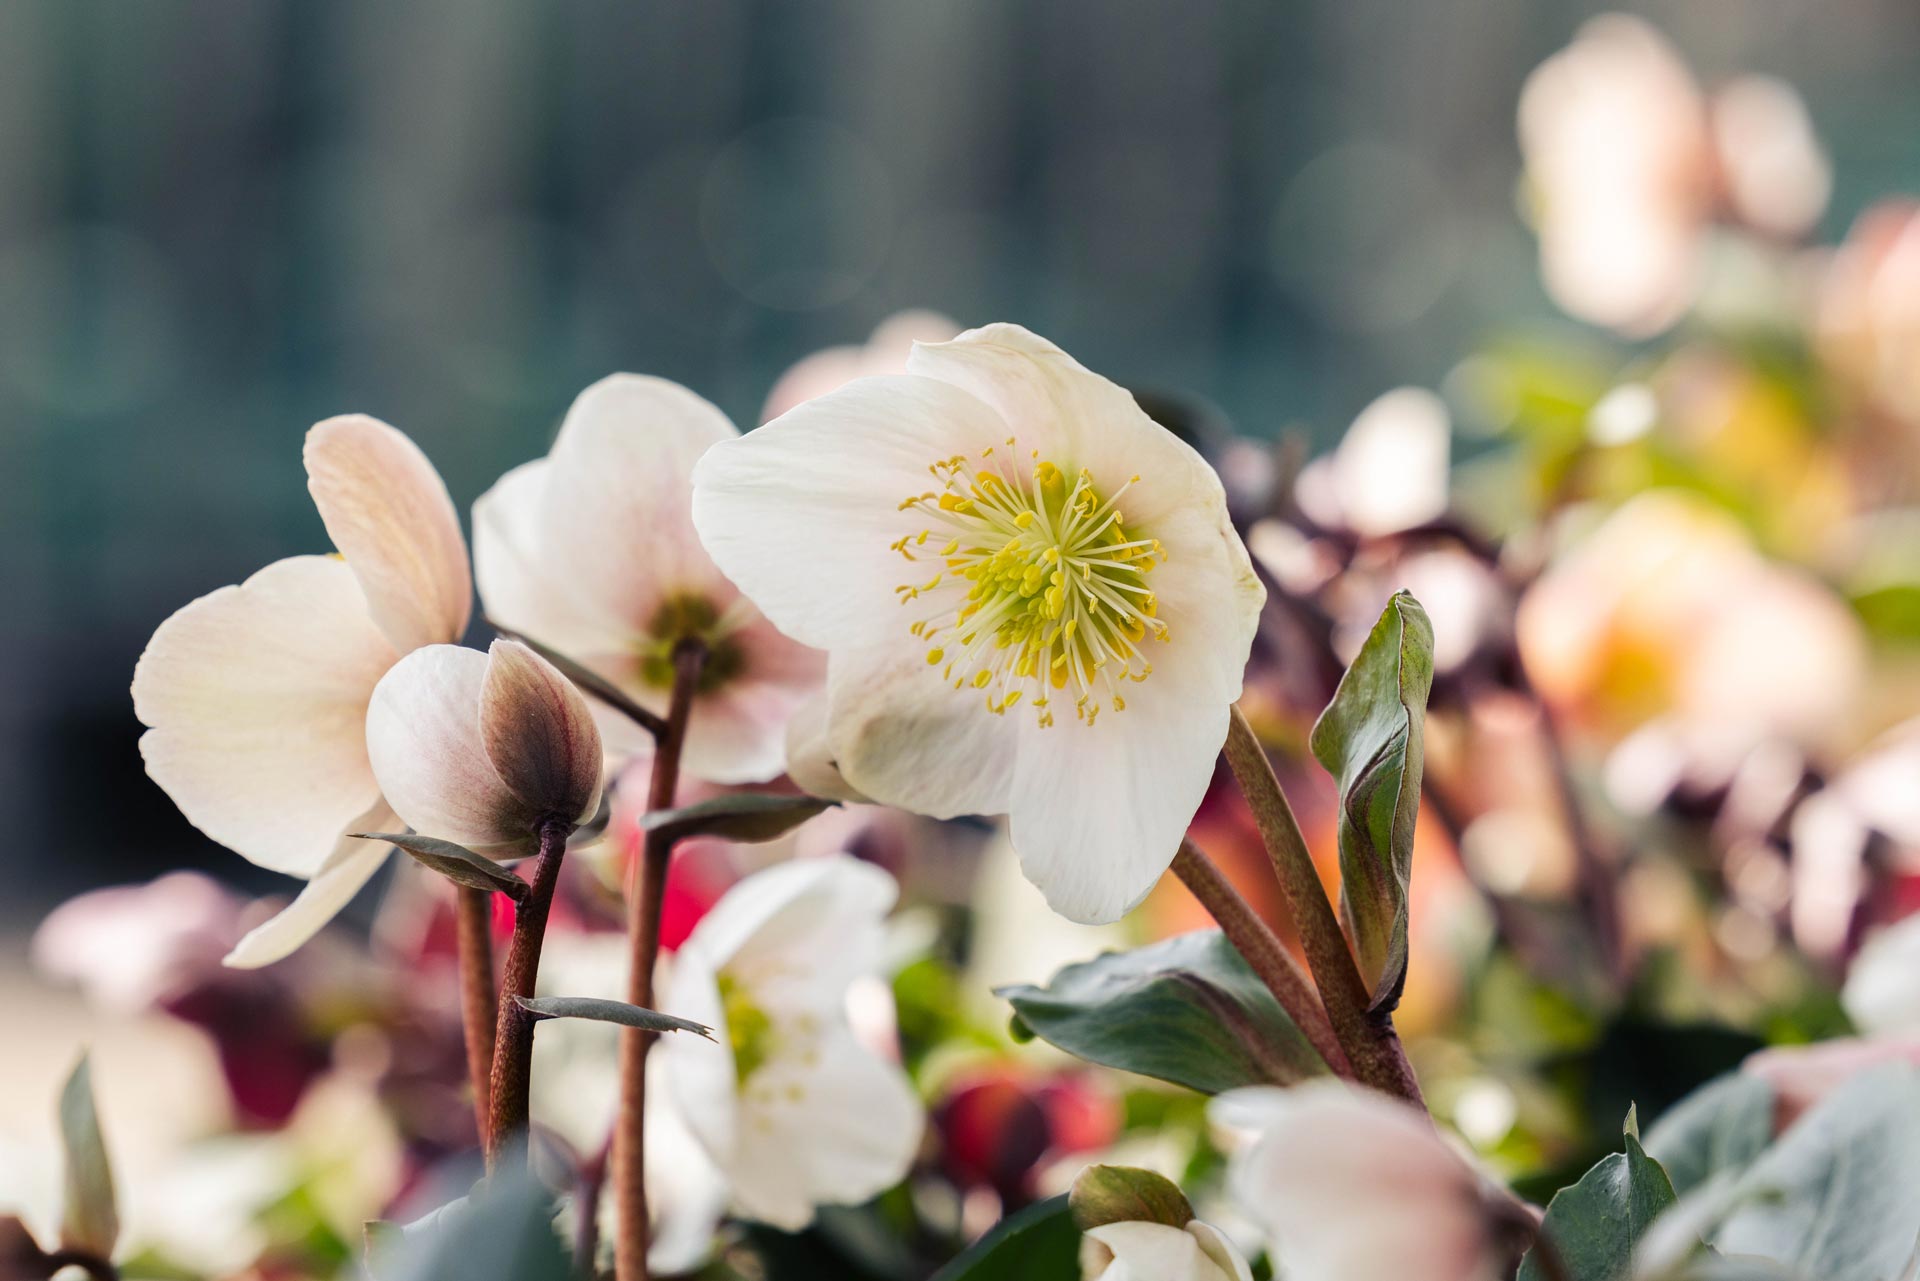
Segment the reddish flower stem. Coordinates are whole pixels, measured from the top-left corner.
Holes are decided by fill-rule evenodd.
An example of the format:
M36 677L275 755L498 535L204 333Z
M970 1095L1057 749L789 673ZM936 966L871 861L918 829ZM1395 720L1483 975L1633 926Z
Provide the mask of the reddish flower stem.
M481 1148L486 1149L490 1124L490 1086L496 1034L497 1007L491 933L491 895L486 891L467 886L456 886L456 933L461 1012L469 1076Z
M629 1029L623 1034L620 1052L620 1098L612 1152L618 1224L615 1241L617 1281L648 1281L649 1226L645 1182L645 1065L655 1034ZM629 937L630 945L629 1002L643 1008L654 1009L654 969L660 945L662 911L672 850L671 838L651 831L645 835L635 881L629 893ZM657 736L648 797L649 812L672 807L692 703L707 652L702 644L684 640L674 651L675 678L664 731Z
M1192 840L1185 840L1176 856L1171 869L1215 919L1225 936L1271 992L1309 1042L1337 1075L1352 1078L1354 1073L1313 986L1284 945L1211 860Z
M1258 828L1332 1026L1359 1080L1424 1108L1422 1095L1388 1012L1371 1010L1370 998L1293 813L1263 748L1237 705L1233 707L1224 753Z
M564 821L548 820L539 828L539 847L527 897L518 905L500 993L490 1088L490 1114L485 1147L488 1172L493 1172L507 1144L522 1134L528 1125L534 1017L516 1003L515 997L533 997L547 920L570 828Z

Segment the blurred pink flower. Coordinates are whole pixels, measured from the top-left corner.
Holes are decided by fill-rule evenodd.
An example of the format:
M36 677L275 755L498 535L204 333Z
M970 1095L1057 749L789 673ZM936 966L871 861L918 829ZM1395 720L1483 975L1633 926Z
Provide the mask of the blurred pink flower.
M1429 1117L1399 1101L1328 1079L1287 1089L1252 1087L1222 1093L1208 1108L1213 1125L1242 1141L1230 1157L1228 1184L1231 1194L1268 1234L1275 1259L1284 1275L1321 1281L1373 1281L1414 1276L1424 1281L1491 1281L1510 1274L1512 1256L1496 1191L1454 1146L1440 1136Z
M1798 97L1784 82L1758 77L1738 78L1709 98L1671 44L1644 19L1608 13L1586 23L1570 45L1532 72L1519 103L1519 131L1539 237L1543 276L1549 292L1563 309L1581 319L1635 336L1648 336L1671 325L1693 301L1703 274L1708 231L1717 216L1726 214L1768 235L1803 234L1826 205L1831 172Z
M35 969L47 976L75 983L89 1002L111 1011L145 1012L186 983L198 982L232 946L239 934L242 901L210 878L197 872L177 871L145 884L120 886L84 893L52 911L32 936L31 957Z
M1830 363L1866 395L1910 423L1920 423L1920 201L1890 199L1868 209L1855 221L1843 245L1833 256L1823 278L1817 322L1820 348Z
M1847 1038L1800 1046L1770 1048L1747 1058L1740 1071L1766 1082L1776 1092L1775 1129L1780 1131L1854 1075L1885 1063L1902 1062L1920 1066L1920 1037L1908 1036L1893 1038Z
M903 372L914 342L948 342L961 332L961 326L939 313L921 309L898 312L882 320L865 343L831 347L815 352L793 365L775 382L760 416L764 423L809 400L827 394L858 378Z

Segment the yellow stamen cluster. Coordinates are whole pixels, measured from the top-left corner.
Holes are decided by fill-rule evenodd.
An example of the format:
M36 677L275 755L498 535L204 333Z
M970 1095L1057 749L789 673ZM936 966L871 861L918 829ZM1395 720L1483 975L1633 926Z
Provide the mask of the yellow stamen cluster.
M931 523L891 544L906 560L939 562L931 576L895 588L903 604L925 599L938 603L938 612L910 623L909 632L927 644L926 661L957 689L982 689L988 710L1000 715L1024 700L1033 707L1042 728L1054 724L1054 695L1073 698L1076 718L1092 726L1104 705L1125 710L1122 682L1146 680L1153 668L1138 647L1150 635L1163 642L1169 637L1145 578L1167 555L1158 540L1128 532L1116 503L1140 477L1136 475L1104 499L1085 468L1072 475L1030 450L1030 464L1017 464L1014 439L1005 452L988 447L977 462L957 454L928 468L940 487L903 500L899 510L917 512Z

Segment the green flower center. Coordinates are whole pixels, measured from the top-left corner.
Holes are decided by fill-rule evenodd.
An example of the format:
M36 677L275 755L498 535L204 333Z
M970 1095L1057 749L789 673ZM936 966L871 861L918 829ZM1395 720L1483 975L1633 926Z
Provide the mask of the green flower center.
M935 462L928 468L942 488L904 499L899 510L917 512L932 523L891 544L909 562L936 555L944 566L928 580L895 588L903 604L926 598L939 602L939 612L912 621L908 632L928 645L925 661L956 687L984 690L987 710L998 715L1025 699L1035 710L1041 728L1054 724L1053 697L1064 690L1074 699L1076 717L1091 727L1105 703L1125 711L1122 682L1143 682L1154 670L1139 647L1149 635L1164 643L1170 636L1145 577L1167 558L1160 541L1127 529L1118 502L1139 477L1134 476L1104 499L1086 468L1073 477L1032 450L1030 470L1015 465L1016 446L997 459L991 446L976 471L962 454ZM935 536L944 536L944 543L928 551Z
M737 1082L742 1085L769 1060L775 1048L776 1036L772 1019L754 1001L745 988L729 975L722 973L718 981L730 1044L734 1055Z
M721 615L706 597L692 593L679 593L664 599L647 625L647 639L641 647L639 674L643 682L654 688L671 689L675 680L675 651L683 640L699 640L708 650L695 686L698 693L707 693L721 687L741 672L745 661L740 649L720 630Z

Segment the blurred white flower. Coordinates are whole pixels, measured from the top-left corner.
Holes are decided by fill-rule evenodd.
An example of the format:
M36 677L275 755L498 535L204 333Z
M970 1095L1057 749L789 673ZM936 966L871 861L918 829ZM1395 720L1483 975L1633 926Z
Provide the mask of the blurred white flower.
M1086 1230L1081 1255L1083 1281L1253 1281L1250 1266L1223 1234L1197 1218L1182 1228L1154 1222L1129 1221L1106 1224Z
M718 1041L673 1037L656 1051L684 1122L722 1173L740 1213L790 1231L807 1226L819 1205L861 1203L903 1179L921 1142L923 1107L901 1069L864 1048L848 1019L848 990L878 967L886 916L897 894L890 876L843 855L779 865L748 877L724 895L677 953L665 989L667 1010L715 1027Z
M808 355L788 369L773 385L759 419L765 423L802 404L833 391L856 379L903 372L914 344L946 342L961 332L961 326L945 316L928 310L906 310L882 319L865 343L830 347Z
M39 972L77 983L89 1003L111 1012L142 1013L168 994L176 982L193 979L227 950L242 907L233 894L207 875L177 870L145 884L108 887L79 895L50 912L32 936L32 961Z
M366 416L347 416L323 421L308 434L304 455L310 489L332 541L345 557L298 556L273 563L241 584L220 589L183 607L158 628L136 667L132 689L136 713L149 730L140 741L148 772L198 828L256 864L310 882L290 906L241 940L227 963L250 968L281 959L319 931L379 868L386 847L346 838L346 832L384 829L390 815L368 759L364 718L374 687L401 656L423 645L456 641L467 625L472 592L458 519L444 485L424 455L399 431Z
M1254 1087L1222 1093L1209 1106L1209 1121L1241 1143L1230 1155L1229 1192L1268 1234L1279 1274L1302 1281L1373 1281L1403 1277L1432 1281L1491 1281L1510 1274L1511 1259L1489 1183L1438 1133L1427 1115L1385 1096L1327 1080L1285 1089Z
M1635 336L1655 334L1679 318L1699 290L1712 222L1721 210L1772 236L1804 234L1825 207L1832 175L1798 95L1783 82L1761 77L1736 78L1710 99L1670 43L1644 19L1608 13L1586 23L1571 44L1532 72L1519 99L1519 133L1537 223L1543 274L1550 295L1570 315Z
M1165 870L1211 778L1265 594L1229 521L1220 481L1197 453L1147 417L1124 389L1086 370L1052 344L1014 325L996 325L915 350L905 376L862 379L707 453L695 471L694 521L719 566L789 635L830 652L828 744L846 783L873 800L937 817L1008 813L1025 870L1061 913L1079 921L1110 922L1137 905Z
M451 645L426 646L401 660L379 681L367 713L367 746L375 774L396 814L415 831L491 854L525 853L536 845L541 824L550 820L574 826L592 815L600 799L603 756L599 734L584 697L551 665L521 643L496 639L488 653Z
M1428 390L1404 386L1381 395L1360 412L1333 453L1308 465L1295 484L1300 508L1321 525L1346 528L1363 535L1380 536L1418 526L1443 514L1448 506L1451 420L1445 402Z
M647 1262L660 1275L677 1275L694 1270L707 1259L728 1200L726 1183L680 1116L667 1079L664 1054L655 1053L647 1061L645 1168L647 1202L651 1223ZM553 1131L589 1160L606 1148L618 1102L618 1027L591 1021L562 1019L543 1022L535 1038L530 1105L534 1122ZM624 934L553 930L546 939L538 981L540 995L627 999L628 948ZM604 1223L614 1222L613 1189L609 1181L600 1212Z
M604 379L580 393L547 458L520 466L501 478L474 506L475 567L481 597L491 621L547 645L601 674L650 710L665 713L674 678L674 650L681 640L700 640L707 648L682 763L693 776L722 784L766 780L783 772L785 723L798 705L819 688L824 658L776 631L711 562L689 520L692 468L704 449L738 434L720 410L685 388L657 378L620 374ZM597 711L609 746L618 750L645 746L645 736L616 712Z
M1852 962L1841 993L1841 1002L1857 1029L1871 1036L1920 1036L1920 916L1912 916L1871 934Z

